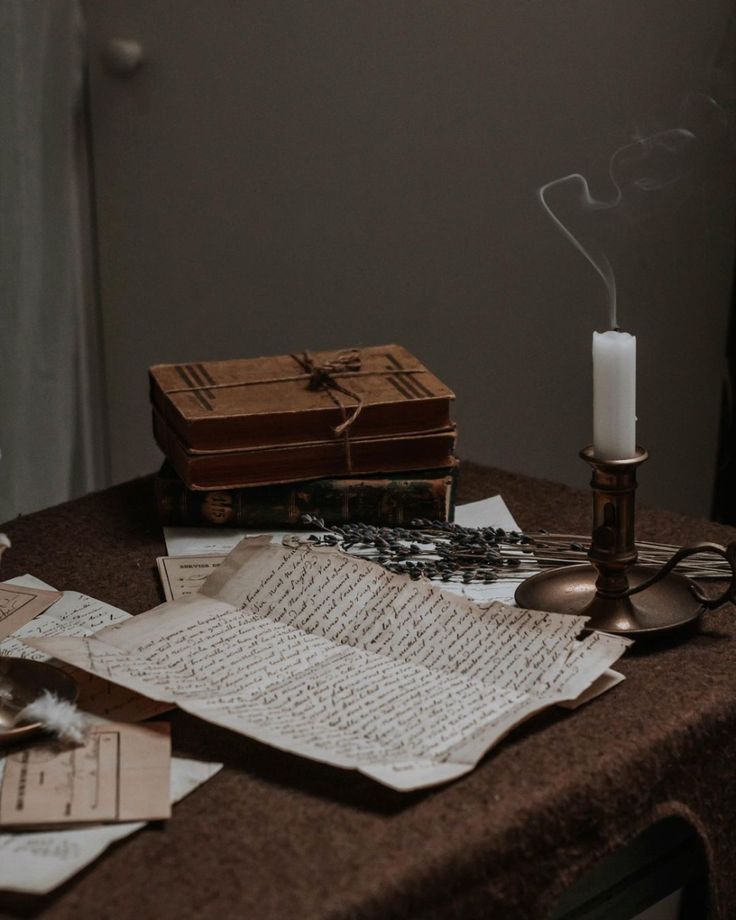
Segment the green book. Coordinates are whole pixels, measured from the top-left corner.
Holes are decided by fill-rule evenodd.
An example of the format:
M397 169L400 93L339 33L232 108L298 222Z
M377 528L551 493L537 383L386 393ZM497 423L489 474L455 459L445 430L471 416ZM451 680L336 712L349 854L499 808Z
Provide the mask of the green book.
M453 521L455 490L459 465L456 459L452 466L439 469L394 473L334 477L291 483L230 489L193 490L188 488L166 460L155 480L157 508L161 523L168 526L197 526L293 528L302 526L301 517L306 513L321 518L329 525L353 522L381 525L404 525L416 518L445 521Z

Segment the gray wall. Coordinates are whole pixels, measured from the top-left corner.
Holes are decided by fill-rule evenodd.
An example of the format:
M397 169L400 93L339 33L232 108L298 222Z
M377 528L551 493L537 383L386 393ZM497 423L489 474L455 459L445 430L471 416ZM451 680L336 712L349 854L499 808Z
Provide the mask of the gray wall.
M636 137L679 125L687 94L710 94L726 112L732 101L731 3L680 0L438 2L434 0L314 0L298 3L273 0L87 0L107 387L114 478L152 471L159 459L149 429L145 368L151 363L277 353L299 349L399 341L415 352L456 390L461 457L583 486L589 477L576 452L591 439L590 333L606 321L606 294L598 276L540 209L534 189L557 176L582 171L600 198L613 194L606 173L611 152ZM702 157L663 205L648 206L647 219L618 220L614 255L622 322L639 337L639 440L653 456L640 475L644 501L707 515L714 468L720 381L733 255L732 153L710 122L697 128ZM141 41L147 62L128 79L111 75L98 60L107 40L116 35Z

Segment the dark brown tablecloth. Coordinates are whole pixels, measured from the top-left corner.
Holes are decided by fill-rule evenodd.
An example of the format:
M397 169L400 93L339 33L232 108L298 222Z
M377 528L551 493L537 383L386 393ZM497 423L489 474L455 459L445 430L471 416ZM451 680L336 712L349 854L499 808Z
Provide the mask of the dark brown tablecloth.
M338 770L282 753L179 713L171 714L176 752L225 763L223 771L177 806L164 826L150 826L111 849L90 868L44 899L0 897L0 917L29 913L50 918L157 918L257 918L261 920L301 918L543 918L561 891L598 860L662 815L681 815L691 822L704 841L710 864L712 917L736 916L736 784L732 780L736 754L736 619L731 606L705 615L700 632L686 640L628 654L620 664L627 681L576 712L550 710L516 730L469 775L453 784L420 794L397 794L353 772ZM166 550L154 516L151 479L143 479L13 521L5 527L14 544L3 560L3 578L29 572L60 588L85 592L136 614L162 601L154 560ZM522 526L587 532L591 499L587 492L465 464L459 498L466 502L500 491ZM718 525L640 508L638 537L676 543L705 539L727 542L736 532Z

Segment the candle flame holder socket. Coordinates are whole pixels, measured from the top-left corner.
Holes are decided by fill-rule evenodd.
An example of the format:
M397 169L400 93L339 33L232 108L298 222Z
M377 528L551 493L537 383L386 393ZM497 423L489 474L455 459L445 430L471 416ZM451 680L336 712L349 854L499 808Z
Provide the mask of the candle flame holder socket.
M589 617L588 628L633 637L652 635L680 628L697 620L706 609L713 609L736 598L736 542L725 547L714 543L701 543L680 549L659 570L638 564L635 540L635 500L637 468L649 457L645 450L637 448L634 457L620 460L605 460L595 457L592 447L586 447L579 454L592 467L593 517L591 546L588 555L591 564L567 566L544 571L525 580L516 591L515 600L520 607ZM699 553L715 554L727 559L731 569L731 581L725 592L714 598L706 597L693 580L673 570L683 559Z

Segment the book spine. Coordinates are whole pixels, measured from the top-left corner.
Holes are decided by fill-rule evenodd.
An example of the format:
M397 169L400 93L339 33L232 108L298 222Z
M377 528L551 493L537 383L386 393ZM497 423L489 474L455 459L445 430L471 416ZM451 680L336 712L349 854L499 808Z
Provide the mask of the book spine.
M457 474L450 472L434 478L378 479L335 479L250 488L214 490L191 490L177 478L156 477L156 496L159 519L165 526L282 527L299 527L304 514L308 513L323 519L327 525L356 522L378 525L403 525L416 518L446 521L452 519L454 508L454 484Z

